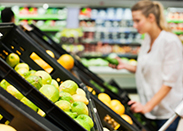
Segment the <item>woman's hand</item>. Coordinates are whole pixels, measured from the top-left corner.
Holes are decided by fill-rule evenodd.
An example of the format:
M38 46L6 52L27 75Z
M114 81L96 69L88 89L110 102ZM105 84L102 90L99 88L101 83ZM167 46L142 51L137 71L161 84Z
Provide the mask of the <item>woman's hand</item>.
M126 65L126 64L123 63L120 57L116 57L115 59L119 61L117 62L120 64L116 65L108 63L110 64L108 66L114 69L119 69L117 70L124 69L125 69Z
M147 108L145 108L147 107L138 102L132 100L128 102L128 105L131 105L130 110L135 113L140 113L144 114L148 112L149 112Z

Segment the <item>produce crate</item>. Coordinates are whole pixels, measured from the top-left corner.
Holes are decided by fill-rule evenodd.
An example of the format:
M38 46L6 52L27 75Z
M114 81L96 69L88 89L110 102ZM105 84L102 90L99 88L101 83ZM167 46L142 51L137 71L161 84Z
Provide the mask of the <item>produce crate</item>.
M81 131L85 131L87 129L85 129L63 111L59 108L52 102L43 95L34 87L29 83L22 77L12 68L4 61L9 53L13 52L18 54L21 60L21 62L25 62L29 65L31 69L38 70L43 69L35 63L29 56L30 56L33 51L43 59L50 65L54 68L54 69L50 75L59 82L59 81L63 81L69 79L71 79L77 83L80 88L86 88L84 84L82 83L77 79L69 72L57 63L57 61L53 59L39 46L22 30L13 24L0 24L0 33L3 34L0 41L0 54L1 58L0 60L1 72L0 74L2 79L5 79L11 84L15 87L26 97L46 113L46 115L45 119L52 123L59 128L64 130L73 131L77 130ZM88 107L89 109L89 113L93 120L95 124L95 126L91 129L92 131L99 130L99 131L102 129L100 123L100 119L99 121L97 117L97 113L94 112L93 108L95 108L90 101ZM90 99L89 92L88 93L86 89L86 92L88 100L91 101Z
M0 121L0 123L7 123L7 122L18 131L36 131L40 130L43 131L64 131L63 129L59 128L50 122L46 119L40 116L34 111L23 104L23 103L16 99L1 87L0 88L0 113L3 117Z
M117 99L121 101L124 106L125 104L126 109L126 113L132 118L136 126L141 130L153 131L156 130L156 126L148 119L142 114L138 113L134 114L129 110L130 106L127 105L127 104L130 99L127 92L119 87L114 81L113 81L108 84L112 85L117 88L118 92L117 94L113 92L104 85L104 80L102 79L94 73L92 72L80 62L76 59L75 60L75 65L73 69L78 79L80 79L82 82L91 87L98 93L104 92L108 94L112 99ZM61 55L66 53L69 54L69 53L62 48L61 47L60 45L56 43L48 36L43 32L39 30L36 26L32 25L31 26L21 27L22 28L23 28L28 35L32 38L41 46L45 49L48 49L54 52L56 59L60 57ZM91 83L91 79L95 84Z

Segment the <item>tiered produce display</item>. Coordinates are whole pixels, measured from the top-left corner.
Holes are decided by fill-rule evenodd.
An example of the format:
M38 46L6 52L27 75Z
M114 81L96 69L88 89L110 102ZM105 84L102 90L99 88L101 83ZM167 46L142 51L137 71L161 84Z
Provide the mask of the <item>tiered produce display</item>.
M97 77L96 75L91 72L76 59L74 59L74 66L72 70L75 76L79 79L80 79L87 85L88 89L93 91L94 88L95 90L95 92L91 92L95 95L97 95L102 92L95 86L99 84L100 86L101 86L100 84L104 82L103 81L102 79ZM32 38L38 42L38 44L42 46L45 50L49 48L51 50L55 53L55 56L61 56L58 54L66 54L64 53L70 54L64 50L57 44L52 40L44 33L39 30L38 28L33 25L30 27L32 27L31 31L26 31ZM94 101L95 104L98 110L100 118L101 118L103 125L104 125L111 129L111 130L114 129L115 123L112 127L110 120L108 124L108 119L107 121L103 118L106 118L106 113L109 114L110 118L115 120L118 123L120 123L119 119L121 119L120 115L116 115L112 114L109 113L114 111L111 109L105 109L108 107L103 107L102 104L103 106L102 102ZM124 101L128 101L129 99L129 98L125 96L125 92L122 93L120 89L114 86L112 86L105 82L102 86L101 89L106 92L112 95L112 99L117 98L118 102L119 101L118 99L123 100L120 102L125 103ZM144 129L143 125L140 124L132 114L131 116L128 112L128 110L125 110L125 114L126 113L132 117L134 122L133 126L137 127L140 129ZM125 99L120 99L120 97L116 97L118 96L113 92L121 93L122 98L124 98ZM122 125L121 124L120 128L118 124L116 124L116 128L119 127L119 130L122 129ZM90 78L92 75L96 78L93 80ZM42 38L46 36L48 38L47 41L44 39ZM98 82L94 81L96 79L98 79ZM120 105L115 108L122 107ZM108 89L112 89L113 88L112 92ZM92 96L93 99L97 99L96 98ZM103 111L105 110L108 110L108 112ZM93 89L90 87L94 87ZM123 113L122 111L121 116ZM85 78L84 80L82 79ZM88 81L85 81L86 80Z

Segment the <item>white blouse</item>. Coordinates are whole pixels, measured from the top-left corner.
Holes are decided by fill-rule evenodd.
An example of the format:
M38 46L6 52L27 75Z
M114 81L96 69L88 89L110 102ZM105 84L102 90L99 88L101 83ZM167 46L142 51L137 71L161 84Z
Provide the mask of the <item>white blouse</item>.
M142 44L138 57L138 63L136 73L136 82L137 88L140 98L141 103L144 105L157 93L162 86L162 85L166 85L172 87L171 91L168 94L151 112L145 114L146 117L152 119L166 119L170 117L174 112L174 108L179 104L183 97L182 74L182 65L183 61L182 50L182 44L176 35L173 34L165 31L161 31L160 35L158 37L154 42L152 46L151 50L148 54L148 50L150 49L150 42L151 42L150 38L148 34L146 34L144 41Z

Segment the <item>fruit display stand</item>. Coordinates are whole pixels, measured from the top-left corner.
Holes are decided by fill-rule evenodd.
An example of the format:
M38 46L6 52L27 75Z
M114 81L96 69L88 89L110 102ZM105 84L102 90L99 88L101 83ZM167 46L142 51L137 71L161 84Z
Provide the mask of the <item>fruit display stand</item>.
M32 39L28 36L23 31L13 24L1 24L0 27L0 31L2 36L1 39L0 43L1 65L1 78L6 80L15 87L27 98L46 113L46 117L45 118L48 122L52 123L58 128L64 130L72 131L77 130L82 131L86 130L80 125L65 113L47 98L43 95L33 86L11 68L3 59L6 59L7 55L12 52L17 53L19 56L22 62L28 63L31 69L38 70L43 69L39 66L29 57L32 52L35 52L42 58L51 65L54 69L53 73L51 74L52 78L62 81L64 80L71 79L76 82L79 86L80 88L84 88L86 86L83 84L72 75L70 74L62 67L48 55L44 53L40 46L36 46L36 45ZM92 102L89 102L88 106L89 110L89 114L93 121L94 121L95 125L91 130L93 131L97 130L101 130L100 122L96 116L97 116L97 112L94 112ZM91 101L89 97L90 97L87 92L86 92L88 100ZM32 116L32 113L30 116L34 117L34 113ZM47 125L42 125L45 126Z
M100 85L104 86L101 88L105 89L105 92L111 96L112 96L111 98L119 99L124 105L125 102L125 104L130 100L128 97L127 93L116 86L116 88L118 88L120 92L120 96L118 96L114 93L112 92L103 84L104 82L103 80L89 70L84 66L76 59L75 60L75 65L73 69L78 79L79 79L85 83L85 84L94 88L97 93L101 93L101 91L88 81L92 78L93 81L96 81L96 83L103 83ZM36 27L33 25L30 26L32 27L23 27L26 31L29 36L30 36L40 45L46 50L47 49L52 50L57 58L61 55L65 53L69 53L64 50L50 38ZM154 129L153 125L151 125L150 121L145 118L142 114L139 114L142 119L146 122L145 125L140 124L132 114L130 111L129 113L125 112L132 118L134 122L136 127L137 127L141 130L152 130ZM100 116L100 113L99 114Z
M87 87L75 77L68 71L64 68L55 60L48 55L41 46L40 46L30 37L21 29L13 24L1 24L0 27L0 32L4 35L1 39L1 56L4 60L10 52L12 52L17 53L20 57L22 62L28 63L32 69L38 70L42 68L35 63L30 57L31 53L34 52L37 54L50 65L54 68L50 75L55 79L58 81L61 80L71 79L78 83L79 87L83 89ZM43 96L34 88L32 86L28 87L25 83L28 83L23 79L21 79L25 81L23 82L19 80L18 83L22 86L15 86L16 84L13 85L24 95L30 100L43 110L46 114L45 118L49 120L56 125L61 128L61 127L66 130L81 130L79 131L85 130L75 122L62 111L51 102L47 99L48 103L46 103L43 101L45 97ZM103 129L102 128L100 124L101 123L99 119L97 118L103 119L98 116L97 109L95 106L97 104L102 107L105 111L103 112L105 112L111 116L113 116L117 115L114 111L108 112L108 107L104 104L98 100L98 98L91 95L87 95L87 96L89 101L89 107L90 115L95 123L94 127L90 130L95 130L99 131ZM124 120L119 116L116 118L113 117L120 125L119 129L133 131L138 131L139 129L134 126L131 125ZM15 79L19 78L15 75L13 75ZM8 82L12 80L10 78L10 80L5 78ZM89 93L86 88L86 90L87 94L90 94ZM26 87L22 88L20 88L24 85ZM5 71L12 72L5 69ZM60 118L64 118L64 120L62 119ZM5 75L8 76L10 75ZM32 87L31 89L29 88Z

